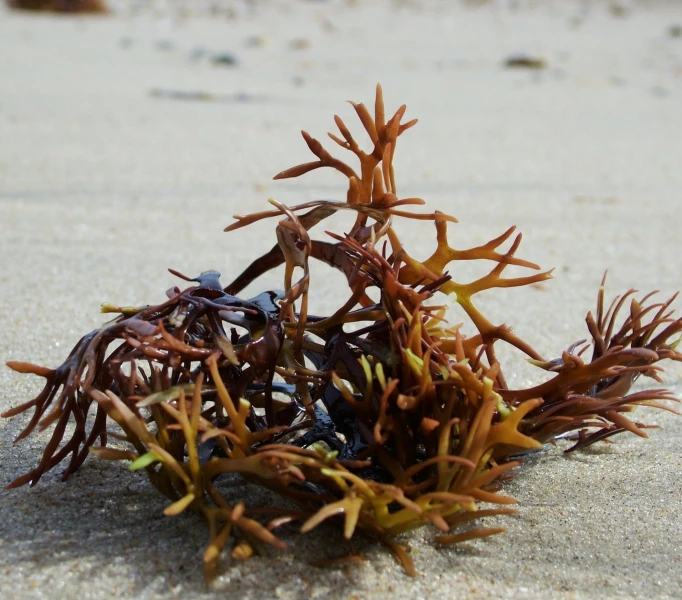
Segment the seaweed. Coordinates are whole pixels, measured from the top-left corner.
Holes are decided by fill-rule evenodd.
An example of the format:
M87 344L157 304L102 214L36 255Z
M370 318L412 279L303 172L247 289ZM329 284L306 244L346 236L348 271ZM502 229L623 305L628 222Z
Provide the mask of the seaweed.
M109 12L105 2L102 0L6 0L8 7L12 9L31 11L40 11L60 13L76 13L105 14Z
M166 302L154 306L132 307L101 306L118 317L80 340L63 364L54 370L22 362L8 362L10 369L46 378L39 396L4 413L4 418L34 411L17 441L37 430L53 429L38 465L7 486L36 485L44 473L66 460L65 479L91 455L104 460L130 461L131 471L144 470L153 486L170 501L164 514L174 516L191 509L208 523L209 542L203 558L206 579L215 577L221 552L231 546L231 557L247 557L266 546L285 547L275 530L295 522L303 534L328 521L349 541L357 532L382 542L412 576L416 567L396 535L427 525L436 527L435 543L450 544L497 534L504 530L475 523L482 518L513 513L513 499L501 493L502 485L528 452L560 437L573 438L569 453L626 431L646 438L647 425L627 417L640 404L670 410L675 398L663 388L629 392L640 375L660 382L660 360L682 360L673 338L682 331L682 322L670 308L674 298L656 303L651 293L638 301L632 289L606 305L603 280L595 314L587 314L586 323L591 342L577 341L554 360L545 359L506 325L496 325L476 306L475 297L482 291L531 285L551 278L553 273L517 256L522 237L513 227L480 246L457 250L448 241L448 226L457 219L441 212L415 212L423 199L398 197L393 162L398 140L417 120L404 121L405 105L386 117L381 87L377 86L373 115L364 104L351 103L372 145L366 153L338 115L334 119L339 132L328 137L358 160L356 169L329 153L318 140L303 131L303 138L316 160L280 172L275 179L294 178L323 167L340 173L349 181L345 201L316 200L290 207L271 199L272 209L235 218L227 232L267 219L275 219L276 243L226 286L214 270L192 278L170 270L190 287L168 289ZM348 282L348 294L331 315L309 314L310 295L324 293L311 283L311 258L339 270ZM546 375L544 382L526 389L510 389L497 356L498 344L510 344ZM402 244L392 224L396 219L431 220L435 230L435 250L425 261L416 260ZM230 505L220 489L226 474L238 475L283 497L282 506L247 506L249 497ZM244 300L237 295L268 270L284 266L284 288ZM310 230L339 211L351 211L356 218L349 231L313 240ZM470 281L459 279L456 261L484 261L491 266L486 275ZM451 324L442 301L448 296L460 306L475 334L464 335L461 324ZM509 265L528 271L524 276L504 276ZM362 560L350 543L346 563Z

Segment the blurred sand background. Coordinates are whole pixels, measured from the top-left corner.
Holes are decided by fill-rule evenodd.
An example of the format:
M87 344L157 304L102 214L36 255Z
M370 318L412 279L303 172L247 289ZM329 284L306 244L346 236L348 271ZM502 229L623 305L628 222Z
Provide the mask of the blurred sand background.
M550 359L586 333L583 318L592 309L603 270L609 269L608 291L614 294L632 287L669 294L681 288L679 230L682 196L682 2L577 1L382 1L118 2L111 16L88 17L0 12L0 357L57 366L80 336L101 324L100 303L137 304L162 301L165 289L179 282L165 270L170 266L192 276L210 268L221 271L226 282L272 243L274 222L228 234L222 232L233 214L264 209L269 196L289 204L345 196L344 178L323 171L295 181L271 182L274 173L309 159L300 128L322 139L338 113L358 132L348 99L372 104L375 82L382 82L389 111L406 102L409 116L421 119L397 149L396 172L400 196L424 196L430 208L454 213L461 223L451 227L451 240L461 247L481 244L515 223L526 235L518 255L556 270L553 282L484 299L483 306L494 321L507 323ZM34 488L0 492L0 596L4 598L318 598L682 598L681 419L659 412L642 413L641 419L664 426L647 440L623 436L570 457L551 447L532 458L505 490L519 500L519 516L499 520L508 533L452 548L436 548L427 529L408 538L420 576L410 580L383 548L359 545L370 561L347 569L313 570L305 561L339 554L341 542L326 529L307 536L284 533L293 550L225 566L211 590L204 585L199 564L206 539L204 524L194 517L163 518L164 503L140 473L130 474L124 466L90 460L65 483L55 469ZM28 418L21 416L0 423L0 484L4 485L36 463L47 437L39 435L10 446ZM0 411L32 397L41 383L0 368ZM312 285L324 289L312 312L330 310L344 285L340 275L319 268ZM430 226L401 228L405 246L425 256L434 248ZM545 62L541 69L505 69L504 60L519 53ZM527 385L538 375L522 364L506 369L511 385ZM681 392L682 369L669 365L665 383ZM262 287L280 287L275 274Z

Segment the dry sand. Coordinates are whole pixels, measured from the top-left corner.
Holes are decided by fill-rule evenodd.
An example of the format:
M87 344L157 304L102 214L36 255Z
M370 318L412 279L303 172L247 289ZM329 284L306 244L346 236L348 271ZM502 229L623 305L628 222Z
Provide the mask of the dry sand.
M585 334L583 319L606 267L612 294L634 286L667 294L682 287L678 241L682 183L682 40L669 27L682 24L680 5L594 2L479 3L435 2L222 2L210 17L210 3L128 3L120 1L117 15L97 19L0 13L0 357L57 365L79 337L102 322L98 304L157 302L175 282L167 266L192 275L214 267L230 279L273 240L271 223L228 235L221 232L233 213L261 209L269 195L287 203L344 196L344 180L326 172L291 182L273 183L273 173L309 158L299 128L323 137L337 112L353 121L346 99L371 102L375 83L381 80L389 108L406 101L409 115L421 118L398 151L397 177L401 195L417 195L460 218L451 235L460 247L479 244L516 223L526 235L519 255L556 269L554 282L486 300L485 309L551 357ZM520 501L518 516L504 519L508 533L454 548L435 549L426 530L408 538L420 576L410 580L382 548L362 548L371 560L351 569L312 570L305 561L338 551L339 541L326 530L304 537L289 535L293 550L226 566L212 590L206 588L199 573L205 526L193 517L163 518L163 502L143 479L122 466L90 460L66 483L50 472L36 488L0 492L0 596L5 598L452 598L682 598L681 419L656 411L641 418L664 425L648 441L630 436L567 458L556 448L538 453L505 489ZM37 435L12 448L11 441L27 421L21 416L0 423L0 483L7 483L34 464L47 437ZM23 401L39 390L39 381L0 368L0 410ZM504 58L519 51L543 58L548 67L538 71L502 69ZM404 228L405 245L431 252L432 234L428 226ZM342 281L324 273L316 284L329 287L317 310L328 310ZM511 378L514 385L527 385L535 375L521 364ZM681 370L670 365L665 383L682 392ZM212 59L227 52L238 64L215 64Z

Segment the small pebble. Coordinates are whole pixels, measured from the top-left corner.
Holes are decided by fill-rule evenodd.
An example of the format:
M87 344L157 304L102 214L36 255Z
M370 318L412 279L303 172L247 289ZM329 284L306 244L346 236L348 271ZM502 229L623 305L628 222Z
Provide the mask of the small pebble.
M541 70L546 68L547 64L545 60L541 58L524 54L518 54L507 57L504 63L505 68L518 69L522 68L527 69Z
M668 29L668 36L672 38L682 38L682 25L677 24L675 25L671 25Z
M223 53L214 54L211 60L212 64L216 66L222 66L233 67L238 65L238 61L235 55L227 52Z

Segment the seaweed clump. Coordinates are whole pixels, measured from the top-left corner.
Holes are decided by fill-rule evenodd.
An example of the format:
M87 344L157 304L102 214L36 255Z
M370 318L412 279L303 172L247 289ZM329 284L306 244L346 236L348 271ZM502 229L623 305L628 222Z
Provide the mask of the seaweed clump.
M50 427L54 430L37 466L8 486L35 485L45 473L66 459L65 479L90 455L103 459L130 461L131 470L145 470L152 484L171 501L164 514L177 515L190 508L208 522L209 542L204 557L206 578L214 578L222 550L229 545L233 557L246 557L265 545L285 547L275 530L294 522L305 533L325 521L336 525L347 540L359 531L387 545L410 575L416 571L411 558L394 536L428 524L437 528L436 543L449 544L500 533L504 529L476 524L484 516L512 513L513 499L500 493L501 485L520 461L514 458L562 435L574 439L570 452L625 431L644 437L647 426L626 416L640 404L671 410L672 393L659 389L630 393L631 384L641 375L660 381L659 360L682 360L671 339L682 330L682 319L672 317L671 300L654 303L651 293L638 301L632 289L606 306L602 281L596 312L585 319L592 344L575 343L554 360L546 360L507 326L494 324L476 307L475 295L487 290L526 286L551 278L551 273L516 255L522 238L513 227L481 246L455 250L448 240L448 225L457 219L440 212L412 212L408 207L425 204L422 199L398 197L393 162L398 140L417 120L403 122L405 105L387 120L381 90L378 86L373 114L362 104L351 103L372 144L365 153L339 116L331 139L359 161L359 171L335 157L305 131L302 136L316 159L281 172L275 179L298 177L319 168L332 168L348 178L346 201L314 201L289 207L271 199L272 210L237 217L227 232L264 219L277 219L275 244L226 287L213 270L192 279L171 271L192 286L171 288L164 303L136 308L103 305L103 312L119 314L112 322L82 338L62 365L53 370L22 362L7 363L12 369L47 379L39 396L2 414L7 418L32 410L30 421L17 439ZM311 287L310 260L314 258L342 272L348 283L348 295L332 315L309 315ZM495 351L499 344L511 344L548 375L547 381L527 389L510 389ZM221 475L237 474L286 498L281 507L247 507L248 497L233 505L226 502ZM392 224L395 219L432 220L437 247L425 261L416 260L402 244ZM237 295L266 271L284 266L284 288L244 300ZM340 210L356 215L349 232L311 239L311 229ZM449 296L460 306L476 333L469 336L447 321L445 307L433 302ZM457 279L457 261L487 261L492 266L487 274L470 282ZM503 276L509 264L532 272L521 277ZM359 559L350 544L349 560Z
M8 7L12 9L31 11L39 11L61 13L83 13L104 14L109 12L108 8L103 0L6 0Z

